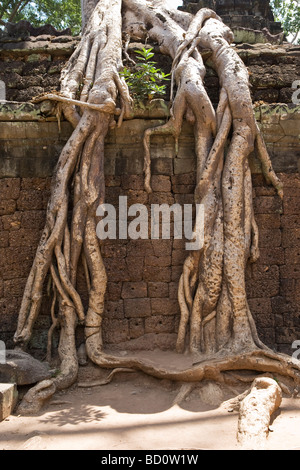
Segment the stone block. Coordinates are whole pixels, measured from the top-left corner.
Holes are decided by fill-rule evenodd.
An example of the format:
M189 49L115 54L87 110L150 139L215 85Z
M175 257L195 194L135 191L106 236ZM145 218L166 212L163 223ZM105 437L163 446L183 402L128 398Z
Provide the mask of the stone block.
M12 231L9 236L9 243L11 247L22 246L37 246L40 239L40 235L41 235L39 230L35 230L19 228L21 229L17 231Z
M281 198L277 198L269 196L265 196L261 197L258 197L254 199L254 209L255 213L267 214L269 213L273 214L274 213L280 213L282 209L282 203L280 199Z
M290 264L286 265L280 266L280 272L281 278L286 279L300 279L300 264Z
M0 180L0 190L1 198L4 199L16 199L19 197L20 189L20 179L18 178L4 178Z
M105 314L104 312L105 317L106 317L110 319L123 319L124 317L124 312L123 301L121 300L117 300L115 301L106 301L105 304Z
M133 318L129 319L129 335L132 340L141 336L145 333L144 319L142 318Z
M300 264L300 248L296 248L292 247L294 248L286 248L285 251L285 257L286 263L287 265Z
M162 158L151 159L151 171L152 175L172 175L173 171L173 159L171 158L162 157Z
M9 244L9 235L7 231L0 231L0 247L3 248L8 246Z
M172 241L167 239L165 240L160 240L152 240L151 242L153 247L154 255L160 257L160 256L164 256L171 255L172 249Z
M289 228L291 229L283 229L282 234L282 246L286 248L290 248L300 246L300 228L293 229Z
M3 215L1 218L2 223L3 225L3 229L9 231L15 231L20 229L21 225L21 212L16 212L13 214L7 215Z
M24 123L14 122L2 122L0 126L0 139L8 140L11 139L25 139L26 137L25 127Z
M27 279L25 278L21 278L19 279L15 279L5 280L4 283L4 296L7 298L15 297L19 297L22 298Z
M6 360L4 363L0 363L0 382L10 384L14 383L17 385L27 385L34 384L40 381L48 379L52 376L48 363L42 362L36 359L24 351L6 350Z
M110 280L108 280L107 286L106 299L109 301L117 301L120 299L122 286L122 282L110 282Z
M117 344L129 340L129 329L128 320L120 319L106 319L106 317L103 321L103 339L104 343L109 344Z
M0 387L0 422L7 418L13 411L17 401L17 392L16 385L14 384L2 384L1 382Z
M171 257L167 255L168 256L149 256L145 257L145 266L149 266L166 267L171 265Z
M168 283L164 282L149 282L148 285L148 295L149 297L160 298L164 298L168 297L169 293L169 288Z
M151 179L151 186L153 191L158 192L170 192L171 190L171 184L170 177L166 175L153 175Z
M143 258L136 258L133 256L127 256L126 261L128 277L127 279L122 279L125 281L131 281L133 282L142 281L143 279L144 262Z
M270 298L255 298L251 299L248 299L248 301L249 307L251 312L256 315L256 314L267 315L272 313L272 309L271 300Z
M109 174L105 174L105 185L108 187L119 187L121 184L121 176L116 176Z
M295 214L300 215L300 197L285 197L283 201L284 214L286 215L290 215Z
M170 282L171 280L171 268L168 266L163 267L157 266L146 266L145 265L143 277L144 275L144 280L148 281L163 282Z
M143 175L122 175L121 178L121 185L123 189L138 190L144 190L144 179Z
M152 315L162 315L164 316L175 315L179 314L180 311L178 302L176 299L162 298L151 298L151 303Z
M188 173L196 170L196 159L194 158L187 158L181 159L175 158L174 161L174 171L175 175Z
M45 208L45 205L42 191L26 189L27 190L21 190L19 200L18 198L17 206L18 210L22 211L31 210L41 210Z
M291 215L284 215L281 217L281 221L283 229L287 229L288 230L293 229L300 228L300 219L299 215L293 214Z
M16 204L15 200L11 199L3 200L2 198L0 201L0 215L6 215L14 213L16 206Z
M281 243L281 230L277 229L271 229L267 230L260 230L259 243L260 247L280 247Z
M174 317L169 316L157 315L153 315L152 317L148 318L145 319L145 332L146 334L151 333L173 333L175 329L175 321Z

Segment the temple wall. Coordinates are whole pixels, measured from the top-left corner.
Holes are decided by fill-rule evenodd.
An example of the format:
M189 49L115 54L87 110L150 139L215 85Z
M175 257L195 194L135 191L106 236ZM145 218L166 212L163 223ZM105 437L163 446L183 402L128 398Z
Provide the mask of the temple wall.
M298 134L300 126L300 107L284 105L262 105L256 108L256 116L264 134L274 166L285 185L285 196L282 203L272 187L267 186L261 173L260 163L253 154L250 159L253 176L255 214L260 232L260 260L247 268L247 291L250 307L256 322L261 339L268 345L290 353L292 342L300 337L299 310L300 286L300 182L298 167L300 148ZM10 342L14 332L23 291L43 226L53 170L61 149L71 133L71 126L63 120L60 133L58 124L53 117L41 118L41 108L25 105L7 105L0 112L0 191L1 195L0 208L0 323L1 339ZM148 240L105 240L101 246L108 277L108 285L104 321L104 343L120 348L170 348L174 346L179 318L179 308L177 300L177 287L186 253L184 239L153 240L150 236ZM144 191L142 134L143 130L161 123L165 108L158 101L146 119L139 117L125 122L120 129L112 130L107 137L105 166L106 182L106 201L118 208L119 196L127 196L128 207L137 203L144 204L150 210L151 204L193 204L195 177L195 158L192 128L185 123L179 143L179 154L174 156L174 143L172 137L158 136L152 138L152 181L153 193L149 195ZM44 348L50 319L50 300L45 289L42 313L38 320L31 346L35 349ZM86 289L84 275L81 268L78 279L78 288L86 302Z
M29 102L30 98L46 91L59 88L59 73L74 49L78 39L66 37L51 38L44 36L25 40L2 41L0 48L0 78L5 84L7 102L0 105L0 337L11 348L23 291L43 227L53 171L60 152L72 132L69 123L62 121L59 127L53 106L47 101L37 106ZM248 68L256 116L265 138L275 169L284 182L285 196L282 202L271 187L267 186L261 173L260 165L254 154L250 159L253 178L253 193L255 213L260 232L260 259L256 264L248 266L246 275L249 304L257 325L260 338L268 345L290 354L293 341L300 339L299 307L300 293L300 184L299 170L300 146L300 107L292 104L293 82L299 77L300 47L243 44L236 47ZM118 348L173 348L180 316L177 295L178 282L186 254L184 239L154 240L150 238L146 240L107 240L102 243L102 251L108 275L108 282L103 329L105 344ZM179 143L179 153L175 157L174 144L172 137L157 136L152 138L152 181L153 193L149 195L144 191L142 131L163 122L168 116L167 103L160 100L152 103L150 109L136 108L135 118L124 122L121 128L110 131L106 141L105 175L106 179L106 202L118 206L119 196L127 196L128 206L139 202L150 209L151 204L193 204L195 181L195 158L192 128L185 123ZM45 288L41 314L37 321L31 345L32 350L41 351L46 347L47 331L50 325L50 299ZM209 66L205 84L213 104L218 100L218 78ZM84 273L81 267L78 278L78 288L82 295L83 301L87 301ZM78 328L78 344L82 338L82 331ZM209 53L204 59L209 62Z

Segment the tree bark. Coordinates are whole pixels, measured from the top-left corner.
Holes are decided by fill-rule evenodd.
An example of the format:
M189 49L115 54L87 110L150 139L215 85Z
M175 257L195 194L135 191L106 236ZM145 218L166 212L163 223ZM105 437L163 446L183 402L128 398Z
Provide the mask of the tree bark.
M241 448L251 450L260 450L264 449L269 432L270 418L280 406L282 399L282 391L276 381L270 378L264 377L255 379L250 390L248 395L244 398L240 404L237 439Z

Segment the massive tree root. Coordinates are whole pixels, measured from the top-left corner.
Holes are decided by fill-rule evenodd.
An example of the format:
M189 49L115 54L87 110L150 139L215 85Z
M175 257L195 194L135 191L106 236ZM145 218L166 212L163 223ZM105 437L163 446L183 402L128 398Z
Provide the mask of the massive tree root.
M16 345L23 348L28 343L41 305L42 288L49 273L53 291L52 317L54 326L60 326L59 356L61 361L60 375L50 381L51 391L68 387L76 381L78 370L75 340L77 324L84 324L87 355L92 362L107 369L132 368L154 376L184 382L195 382L206 379L228 382L228 371L244 369L286 376L297 386L300 382L300 363L287 356L275 354L260 342L247 302L245 288L245 264L258 258L258 232L253 213L251 176L248 157L256 145L267 181L275 186L282 198L282 186L274 172L265 146L254 117L249 89L247 70L231 46L232 34L212 10L203 9L194 17L186 13L165 10L161 2L138 0L90 0L86 3L94 10L86 24L81 42L63 72L61 94L47 96L57 102L74 127L74 131L60 156L53 180L45 227L25 289L15 339ZM151 193L150 140L153 134L164 133L173 135L177 147L183 119L187 119L194 127L197 173L195 203L205 205L204 245L187 256L179 284L178 295L181 313L177 344L177 353L190 352L194 362L188 367L171 369L144 359L113 356L105 353L102 342L102 320L107 279L96 232L95 218L97 206L104 201L104 139L110 127L130 116L130 99L126 83L118 76L122 65L122 33L145 41L148 37L159 44L160 51L173 57L171 96L172 104L170 120L163 126L147 130L144 136L145 158L145 189ZM200 49L210 49L210 62L219 75L221 90L219 105L215 112L203 84L205 70ZM87 312L76 289L77 270L80 258L84 264L89 297ZM72 219L68 220L68 207L71 198L73 206ZM51 345L52 328L48 339Z

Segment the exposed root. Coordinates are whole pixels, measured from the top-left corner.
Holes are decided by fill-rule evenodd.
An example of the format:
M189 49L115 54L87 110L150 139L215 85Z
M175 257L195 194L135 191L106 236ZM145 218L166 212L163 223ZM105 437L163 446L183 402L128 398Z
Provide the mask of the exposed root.
M173 401L172 406L179 405L180 405L191 392L193 389L195 385L190 383L185 384L181 385L180 390Z
M192 388L194 383L204 379L226 382L226 372L245 370L275 374L289 378L297 388L300 383L300 362L272 352L261 343L246 299L245 278L246 263L258 259L258 231L253 211L251 176L248 159L256 144L265 177L277 190L282 198L282 186L274 171L254 116L246 68L230 44L234 36L214 12L205 8L194 16L174 11L170 13L158 3L141 0L90 0L89 20L85 25L82 40L61 75L61 92L36 98L54 100L75 128L61 154L54 175L45 226L27 282L20 310L15 340L17 346L27 346L40 309L44 284L49 273L55 293L51 307L52 326L49 332L47 357L51 357L51 337L59 319L60 334L58 351L61 363L60 374L48 383L40 383L25 400L33 400L70 386L77 380L78 366L75 338L77 324L84 324L86 350L89 359L100 367L114 369L102 383L108 383L117 372L138 370L161 379L168 379L188 384L182 388L178 401ZM122 29L125 34L145 41L148 37L159 44L160 51L173 59L171 92L172 98L171 119L164 125L146 131L144 137L145 159L145 190L151 192L151 165L150 144L151 136L157 134L174 135L176 156L183 118L193 124L197 164L195 203L204 205L205 212L204 245L188 255L179 284L178 297L181 313L176 351L182 353L188 350L194 358L195 363L183 369L164 367L136 357L114 357L103 352L102 325L107 278L96 231L96 209L105 199L104 166L104 143L108 130L115 125L116 115L120 127L124 118L131 118L131 100L126 83L119 75L122 64ZM220 79L221 88L219 104L216 113L204 87L205 68L200 51L201 47L211 50L211 61ZM76 289L77 271L80 258L83 263L89 298L86 310ZM72 218L69 222L70 193L74 195ZM119 96L121 109L116 104ZM99 382L85 386L97 386Z
M101 380L82 382L78 382L78 387L83 388L87 388L100 386L105 385L111 382L114 376L119 373L128 373L136 372L132 369L128 368L116 368L111 372L109 373L107 377Z

